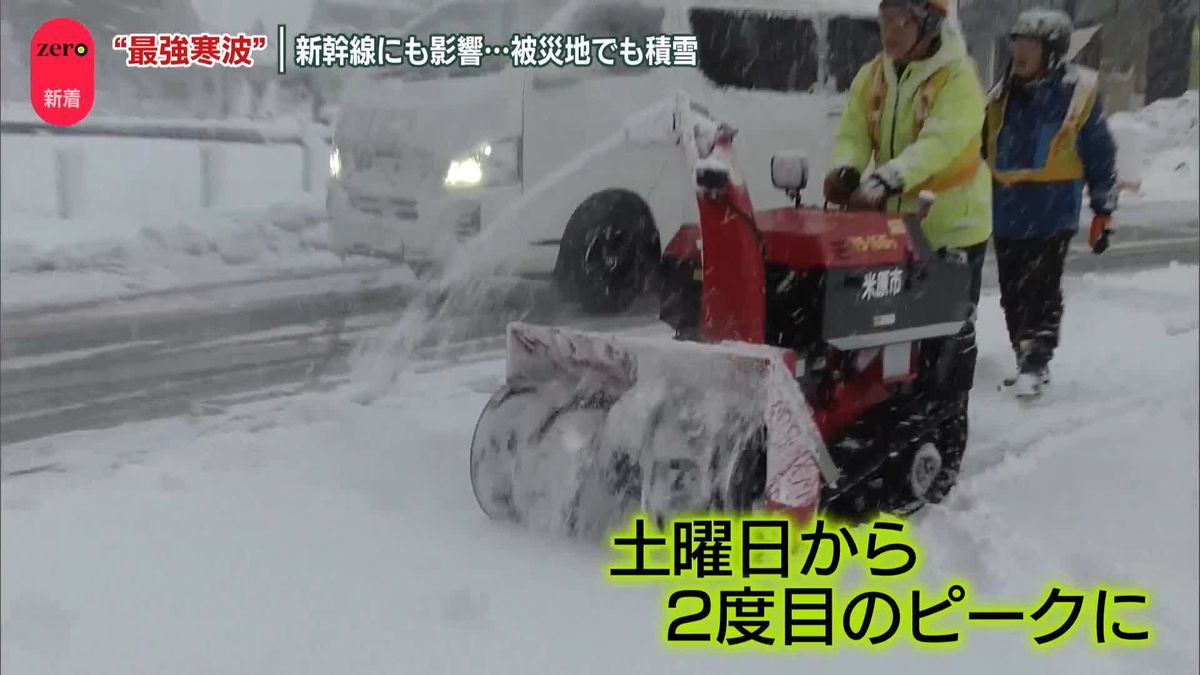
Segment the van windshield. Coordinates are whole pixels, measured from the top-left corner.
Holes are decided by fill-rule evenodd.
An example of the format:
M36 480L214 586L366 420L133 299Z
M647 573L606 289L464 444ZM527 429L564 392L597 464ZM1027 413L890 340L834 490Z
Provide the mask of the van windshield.
M831 19L829 23L828 40L828 76L837 91L842 92L847 90L861 67L877 55L882 49L876 20L858 17L839 16Z
M698 65L705 76L720 87L784 92L810 90L816 84L819 74L818 41L816 28L811 18L793 15L734 10L695 8L689 14L692 30L697 39Z
M861 17L835 16L828 19L828 37L823 44L819 37L817 18L798 14L705 8L694 8L689 13L690 24L698 42L698 64L703 74L719 87L780 92L810 92L826 81L832 83L839 92L847 89L858 69L879 51L878 27L873 19ZM825 77L822 73L820 52L824 48L826 52Z
M513 34L537 32L567 0L465 0L443 4L431 11L424 19L420 19L406 29L406 34L399 37L406 40L410 35L416 37L428 50L431 35L453 36L466 35L484 35L484 46L500 46L509 44ZM510 63L509 57L499 56L481 56L480 67L461 67L456 60L449 66L438 67L402 65L381 68L373 72L380 78L411 80L429 80L446 78L475 77L500 71Z

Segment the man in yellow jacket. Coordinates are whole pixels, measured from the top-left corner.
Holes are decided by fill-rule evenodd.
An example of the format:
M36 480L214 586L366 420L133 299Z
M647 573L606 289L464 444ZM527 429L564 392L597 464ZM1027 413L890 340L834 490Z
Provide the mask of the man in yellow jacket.
M981 134L985 111L985 94L957 24L948 19L949 0L881 0L879 22L883 52L858 72L847 94L847 102L834 144L824 187L827 201L854 209L871 209L902 213L916 213L919 193L931 190L937 197L923 222L923 229L933 248L963 251L973 271L970 295L974 304L979 302L983 262L991 232L991 175L981 156ZM974 313L953 341L935 340L921 345L922 370L935 384L925 391L948 417L939 432L942 469L927 499L939 502L956 482L967 437L967 403L974 381L976 356ZM875 169L866 179L861 178L871 162Z

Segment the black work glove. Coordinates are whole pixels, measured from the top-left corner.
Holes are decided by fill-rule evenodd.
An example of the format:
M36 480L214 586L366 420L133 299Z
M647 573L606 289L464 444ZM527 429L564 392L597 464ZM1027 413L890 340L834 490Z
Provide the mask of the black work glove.
M841 167L830 172L826 177L824 185L824 193L826 201L844 207L849 201L853 193L859 186L861 176L857 170L851 167Z

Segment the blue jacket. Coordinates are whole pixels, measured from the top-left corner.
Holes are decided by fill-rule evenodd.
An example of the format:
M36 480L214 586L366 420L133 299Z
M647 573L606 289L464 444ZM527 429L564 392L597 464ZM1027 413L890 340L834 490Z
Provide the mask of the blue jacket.
M993 204L994 237L1015 239L1044 238L1060 232L1078 232L1081 213L1083 187L1086 180L1093 214L1108 215L1117 209L1118 186L1116 166L1116 144L1107 124L1101 104L1098 99L1077 138L1077 151L1084 167L1085 178L1076 181L1038 184L1028 183L1006 186L994 183ZM997 138L995 163L998 170L1039 169L1045 166L1050 142L1061 127L1074 92L1075 78L1065 76L1070 70L1061 68L1036 83L1024 86L1004 84L1009 87L1003 125ZM985 129L985 152L990 131Z

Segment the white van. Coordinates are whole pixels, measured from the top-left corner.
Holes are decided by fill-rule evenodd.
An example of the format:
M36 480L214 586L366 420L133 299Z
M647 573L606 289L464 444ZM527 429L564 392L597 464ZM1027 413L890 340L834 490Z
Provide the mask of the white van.
M877 0L492 0L455 0L440 5L405 29L428 44L428 34L486 33L485 45L507 45L513 34L576 34L644 40L647 35L695 35L698 67L571 67L513 68L508 57L484 57L482 68L395 67L365 71L346 91L336 125L328 197L332 243L337 252L388 256L414 264L439 262L459 243L488 225L504 207L590 147L617 132L627 116L681 89L740 130L735 143L756 209L784 206L788 196L773 187L768 173L771 154L787 147L808 152L813 177L821 176L847 88L858 69L878 52ZM684 222L696 222L696 207L675 152L623 146L582 164L566 181L523 207L518 235L528 245L516 269L524 275L552 278L589 312L623 310L652 280L662 248ZM815 177L803 198L820 201L821 180Z

